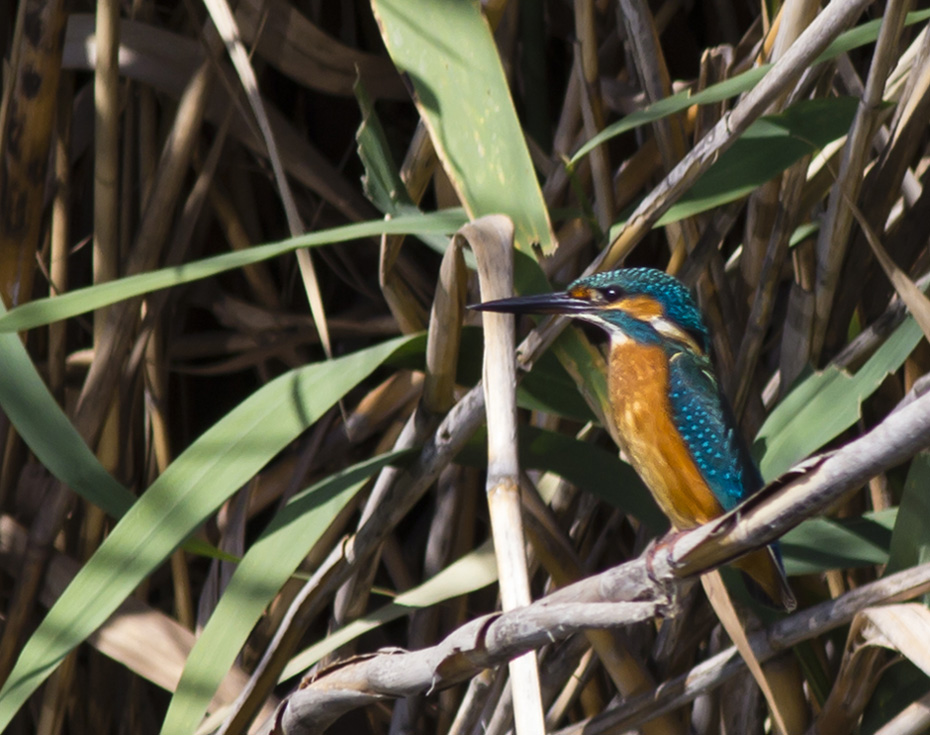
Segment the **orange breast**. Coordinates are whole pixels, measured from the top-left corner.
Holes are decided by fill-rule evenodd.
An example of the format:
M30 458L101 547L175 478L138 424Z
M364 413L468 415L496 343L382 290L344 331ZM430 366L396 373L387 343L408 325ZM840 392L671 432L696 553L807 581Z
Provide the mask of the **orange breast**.
M616 339L612 346L609 369L610 398L626 455L676 529L692 528L722 514L723 509L705 482L673 424L668 396L668 370L666 356L661 348Z

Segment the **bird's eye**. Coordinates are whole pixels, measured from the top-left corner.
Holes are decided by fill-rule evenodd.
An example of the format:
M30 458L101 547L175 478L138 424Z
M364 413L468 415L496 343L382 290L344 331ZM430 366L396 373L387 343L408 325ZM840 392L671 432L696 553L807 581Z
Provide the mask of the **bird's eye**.
M608 286L608 287L601 289L601 293L605 300L609 302L615 301L622 297L624 293L620 287L614 286Z

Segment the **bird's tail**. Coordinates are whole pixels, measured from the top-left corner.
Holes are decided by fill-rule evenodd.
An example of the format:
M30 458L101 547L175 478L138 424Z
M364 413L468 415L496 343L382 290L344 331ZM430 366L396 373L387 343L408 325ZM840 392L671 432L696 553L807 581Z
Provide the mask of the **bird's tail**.
M751 593L762 602L792 612L797 606L797 601L788 583L777 547L773 545L749 554L733 562L732 565L744 572L747 577L748 586Z

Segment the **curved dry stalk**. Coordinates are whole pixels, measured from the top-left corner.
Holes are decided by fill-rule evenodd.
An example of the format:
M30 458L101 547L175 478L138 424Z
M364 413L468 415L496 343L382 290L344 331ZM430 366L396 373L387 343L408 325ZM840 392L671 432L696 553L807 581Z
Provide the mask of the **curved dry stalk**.
M304 232L305 228L287 178L277 142L266 107L259 92L257 79L230 6L225 0L205 0L205 4L216 28L222 38L247 97L254 116L258 124L267 156L271 164L280 199L284 209L290 235L296 237ZM295 254L313 319L327 358L332 359L333 355L329 331L318 279L309 249L298 249Z
M409 97L394 66L385 58L355 49L342 43L320 29L293 5L283 0L247 0L236 5L235 16L246 42L254 44L255 53L305 87L337 95L351 96L354 85L359 78L376 97L403 100Z
M381 237L379 267L379 286L391 312L404 332L421 331L425 317L420 313L422 309L413 295L410 286L402 276L397 266L406 237L402 234ZM414 132L399 173L412 203L419 205L428 185L432 181L438 159L426 126L420 118Z
M424 406L427 411L439 415L449 410L455 401L454 394L466 300L468 274L460 240L453 238L443 257L430 315L430 329L427 337L426 358L426 371L423 393Z
M59 102L57 113L57 123L53 134L55 193L52 204L52 216L50 226L49 280L52 294L64 293L68 289L69 271L67 258L70 236L69 207L71 203L71 174L68 153L71 141L72 105ZM62 400L65 387L65 363L67 352L65 324L57 322L49 326L49 386L52 393L58 400ZM73 75L67 74L61 81L59 100L71 100L74 87Z
M324 671L283 702L270 726L283 733L321 733L335 718L352 709L383 699L441 688L466 679L486 667L496 665L550 641L590 627L611 627L675 613L675 592L682 578L705 572L775 538L808 517L822 511L878 473L905 460L930 444L930 396L922 396L894 413L872 431L829 456L821 458L797 480L786 474L784 484L774 483L730 513L695 530L667 537L635 560L559 590L532 605L506 613L485 616L460 628L437 646L417 652L392 651L354 659ZM810 621L835 609L848 609L850 600L862 602L887 580L848 593L845 603L832 600L779 622L779 630L786 631L789 621L808 619L804 637L812 637ZM786 637L754 635L749 639L758 659L765 660L789 645ZM922 589L930 580L930 569L926 566L908 572L922 575Z
M96 10L96 36L98 44L98 56L94 76L94 178L92 258L93 282L97 284L118 279L128 242L120 242L120 231L126 215L121 207L120 174L120 96L118 56L120 28L118 0L98 0ZM122 436L121 396L114 382L109 391L100 396L100 410L105 413L102 428L91 444L104 467L111 473L119 474ZM101 509L84 501L85 513L80 534L81 558L89 558L100 541L104 532L105 515ZM103 353L101 347L107 339L106 330L111 308L102 308L93 312L93 342L96 364L113 356ZM61 485L56 492L70 495L70 490ZM116 356L115 364L121 367L123 356ZM148 243L157 251L161 242ZM56 525L65 521L62 516L53 521Z
M925 214L927 190L909 193L913 188L909 183L911 162L921 159L922 141L918 133L930 112L930 35L922 32L905 54L914 56L912 64L903 63L898 66L907 70L905 89L893 110L889 136L876 159L876 165L866 174L859 198L859 204L869 223L887 242L889 252L906 271L918 258L927 230ZM834 334L843 334L841 325L860 303L867 317L881 309L882 303L889 291L884 274L869 271L873 260L865 236L860 230L851 234L847 258L841 277L843 288L837 292L828 329L827 341L832 344ZM903 194L905 205L900 216L891 216ZM893 98L895 83L889 82L884 99Z
M164 145L158 171L158 177L148 201L137 239L126 269L129 275L151 270L160 257L171 221L168 215L176 204L200 128L208 89L212 78L211 68L207 61L192 78L183 98L170 135ZM117 382L115 378L127 353L132 332L131 326L138 317L139 298L113 305L108 311L107 322L75 410L73 421L79 432L93 445L100 430L110 395Z
M744 242L739 264L744 283L750 289L755 288L765 275L762 271L764 263L770 259L770 253L778 240L783 238L786 252L789 233L779 233L777 225L782 213L780 205L787 191L789 197L797 197L799 188L806 174L808 157L804 156L783 174L762 185L751 194L747 203ZM819 5L805 0L787 2L779 9L777 29L770 49L768 60L775 62L783 56L814 18L819 9ZM771 103L768 114L780 113L790 101L792 90L787 90ZM738 365L734 373L744 383L753 371L743 372ZM737 416L741 415L740 400L735 400ZM782 227L789 223L781 222ZM795 86L794 93L799 91Z
M112 280L118 277L120 256L118 238L120 217L119 198L119 75L118 59L119 39L119 2L115 0L97 0L95 35L97 43L95 74L94 171L94 212L93 267L95 283ZM103 309L95 312L94 327L94 349L99 349L107 311Z
M598 134L604 127L604 111L599 86L598 59L598 45L595 22L595 4L593 0L575 0L574 5L575 24L577 39L572 75L578 79L580 109L585 136L589 139ZM591 152L591 177L595 194L593 204L599 228L605 232L613 220L613 191L607 146L601 145Z
M736 388L731 394L733 408L737 416L742 416L747 402L766 334L775 308L783 267L789 252L789 242L799 214L804 211L800 207L801 193L806 177L809 157L805 157L777 180L779 200L774 206L773 221L767 231L765 251L759 262L756 280L746 282L755 284L755 291L751 308L739 349L733 374Z
M888 663L899 657L907 659L926 674L930 673L930 650L927 645L930 638L930 610L923 604L912 603L903 605L873 607L858 613L851 623L843 656L834 686L810 732L811 734L852 731L866 707Z

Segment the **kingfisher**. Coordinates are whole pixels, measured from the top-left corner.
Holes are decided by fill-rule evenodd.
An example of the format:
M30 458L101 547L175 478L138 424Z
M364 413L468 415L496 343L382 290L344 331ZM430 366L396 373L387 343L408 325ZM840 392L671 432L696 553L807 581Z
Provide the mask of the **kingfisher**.
M687 530L701 525L732 509L763 486L762 478L737 429L732 413L715 376L709 355L710 337L697 306L687 288L673 276L653 268L629 268L600 273L578 279L563 292L489 301L471 307L479 310L521 314L558 314L592 323L609 334L608 384L610 408L620 436L621 449L676 530ZM792 611L797 605L787 581L777 543L735 560L732 564L749 576L773 604Z

